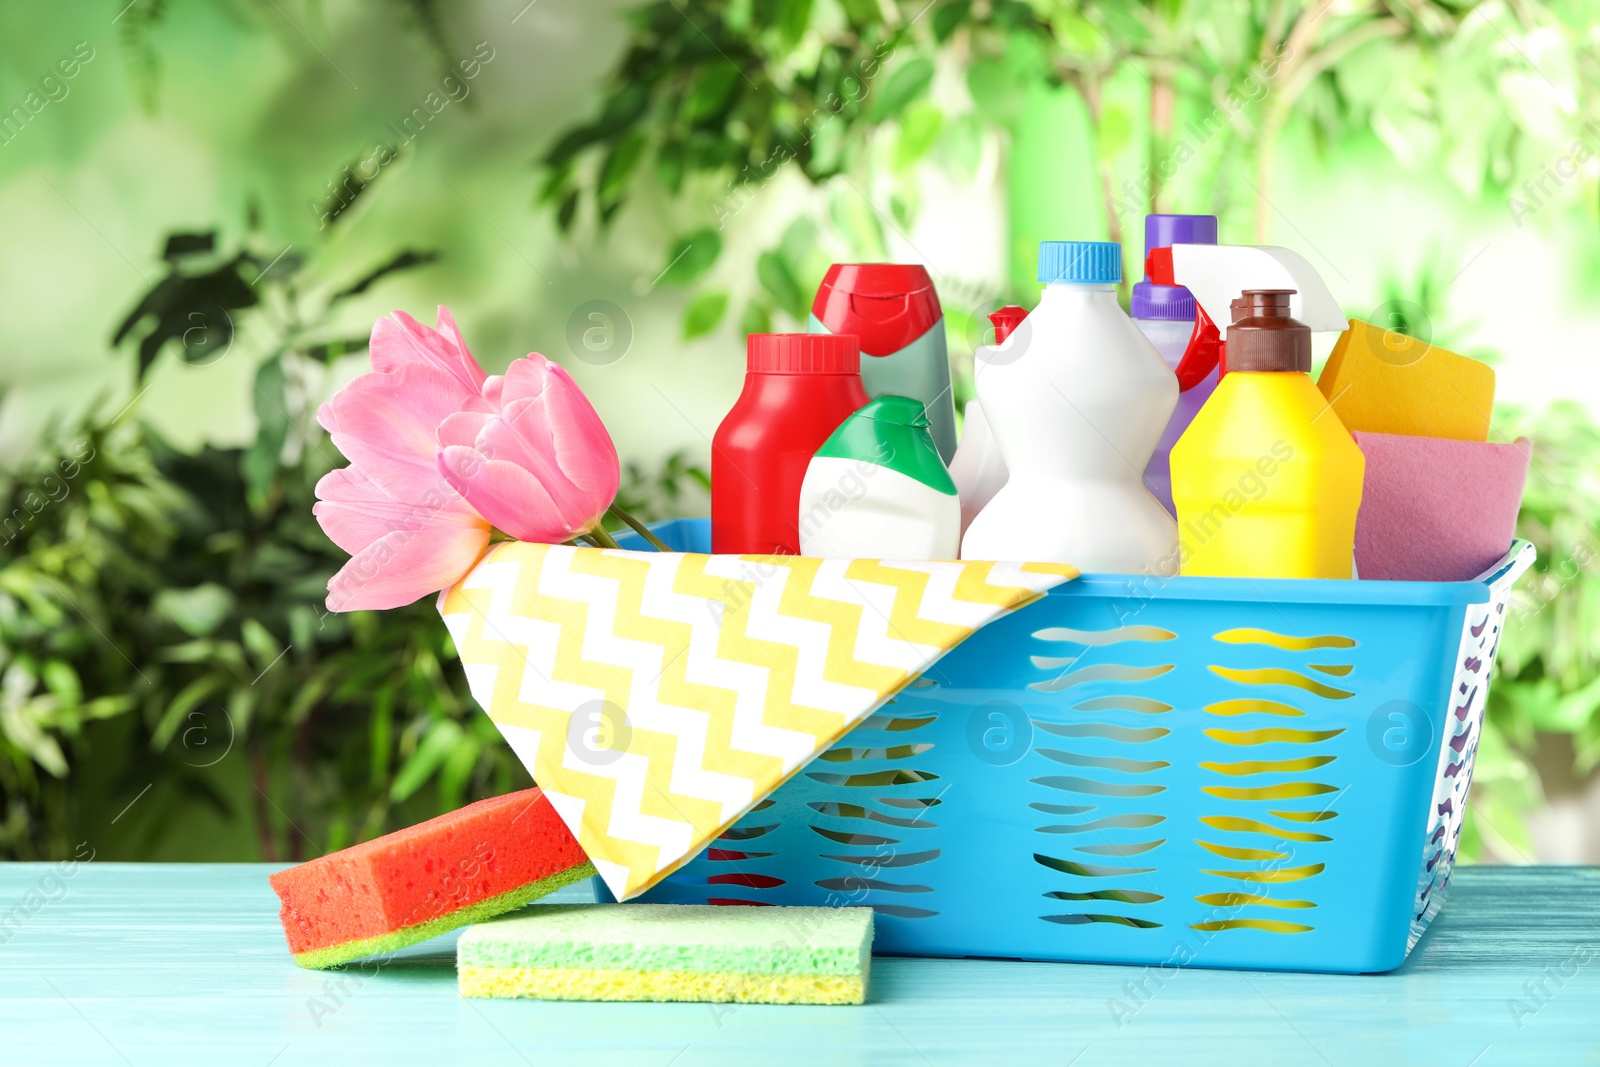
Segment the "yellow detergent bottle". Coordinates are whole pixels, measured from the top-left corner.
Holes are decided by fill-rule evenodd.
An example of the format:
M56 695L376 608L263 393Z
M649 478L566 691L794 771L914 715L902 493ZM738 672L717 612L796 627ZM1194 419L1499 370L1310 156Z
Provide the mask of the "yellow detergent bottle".
M1290 290L1247 290L1233 305L1233 324L1227 329L1223 376L1217 388L1171 451L1172 485L1179 529L1181 574L1201 576L1351 579L1354 532L1364 473L1364 456L1310 377L1310 329L1290 316Z

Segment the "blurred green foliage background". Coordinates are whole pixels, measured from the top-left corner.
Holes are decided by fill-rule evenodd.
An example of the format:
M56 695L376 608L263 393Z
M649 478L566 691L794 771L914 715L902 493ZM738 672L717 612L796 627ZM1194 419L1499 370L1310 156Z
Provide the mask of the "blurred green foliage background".
M1309 257L1350 313L1494 361L1501 379L1495 438L1533 437L1536 453L1520 529L1541 551L1505 640L1468 821L1467 854L1483 860L1600 861L1600 432L1595 429L1600 279L1600 15L1588 2L929 0L471 0L122 0L49 6L0 2L0 390L0 856L58 857L86 838L108 859L301 859L528 781L470 697L432 604L341 617L323 610L324 582L343 560L311 519L311 486L340 460L313 418L318 402L363 368L370 322L396 306L423 318L447 302L490 371L535 348L568 366L608 422L628 466L623 505L650 519L705 512L709 436L739 390L744 332L800 327L819 277L834 260L925 261L943 298L962 400L989 309L1033 300L1032 261L1039 239L1113 238L1137 265L1145 212L1216 212L1224 241L1285 243Z

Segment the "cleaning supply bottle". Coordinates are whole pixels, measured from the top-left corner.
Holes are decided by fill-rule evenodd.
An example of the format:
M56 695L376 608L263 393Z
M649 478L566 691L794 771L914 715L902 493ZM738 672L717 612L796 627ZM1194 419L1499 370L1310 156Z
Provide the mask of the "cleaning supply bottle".
M810 460L801 489L798 521L802 555L847 558L956 559L960 545L960 505L956 487L936 450L923 404L912 398L885 394L873 399L839 426Z
M1177 534L1173 519L1143 485L1142 475L1177 402L1178 384L1170 368L1118 304L1115 285L1121 280L1121 248L1111 242L1046 242L1040 245L1039 279L1047 284L1038 305L974 370L977 393L1009 473L1009 479L971 523L963 539L962 558L1069 563L1085 571L1128 572L1171 570L1176 560Z
M753 334L747 338L747 375L742 393L714 435L712 451L712 551L718 553L799 554L800 548L797 520L800 489L811 458L840 424L868 401L859 371L860 358L857 339L851 335Z
M961 439L954 458L950 463L949 472L957 487L960 499L961 530L964 534L971 521L1008 479L1005 465L979 400L974 396L965 407ZM979 346L974 353L974 365L988 361L995 346L1000 345L1026 316L1026 309L1009 304L990 314L989 318L994 328L994 346Z
M1350 579L1364 468L1363 455L1310 377L1311 355L1310 328L1290 316L1290 290L1245 290L1238 318L1227 328L1225 372L1214 393L1171 452L1172 476L1181 544L1181 574L1206 576Z
M924 403L941 458L947 463L953 458L957 443L948 351L941 306L928 271L919 264L833 264L825 275L813 302L808 328L814 333L852 334L858 336L862 355L861 374L869 396L891 394L911 397Z
M1196 306L1192 294L1183 286L1159 284L1147 277L1133 286L1129 314L1174 372L1178 370L1196 325ZM1213 365L1203 377L1188 382L1180 381L1180 399L1144 474L1145 484L1169 512L1173 512L1169 464L1170 450L1216 387L1219 370ZM1216 245L1218 221L1215 215L1150 214L1146 216L1144 247L1146 258L1157 248L1170 248L1174 243Z

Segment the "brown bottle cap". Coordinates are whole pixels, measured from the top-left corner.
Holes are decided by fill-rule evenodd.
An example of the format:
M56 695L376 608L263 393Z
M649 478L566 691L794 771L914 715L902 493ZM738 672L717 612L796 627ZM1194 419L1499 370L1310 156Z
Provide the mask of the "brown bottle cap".
M1226 368L1228 372L1294 372L1309 373L1311 366L1310 330L1308 326L1290 317L1290 297L1295 290L1247 290L1230 305L1234 323L1228 327L1226 337Z

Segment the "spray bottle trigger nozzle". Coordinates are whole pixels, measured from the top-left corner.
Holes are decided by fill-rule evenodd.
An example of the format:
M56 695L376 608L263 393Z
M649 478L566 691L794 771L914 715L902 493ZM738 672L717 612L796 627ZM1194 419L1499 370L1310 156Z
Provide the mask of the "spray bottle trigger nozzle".
M1224 362L1224 343L1217 326L1197 301L1195 307L1196 314L1195 325L1187 346L1175 371L1181 391L1187 391L1202 383L1211 372ZM1152 252L1152 259L1157 252L1166 252L1170 270L1170 249L1159 249Z
M1147 254L1144 267L1146 280L1153 284L1168 286L1177 286L1174 276L1173 256L1171 246L1154 248Z

